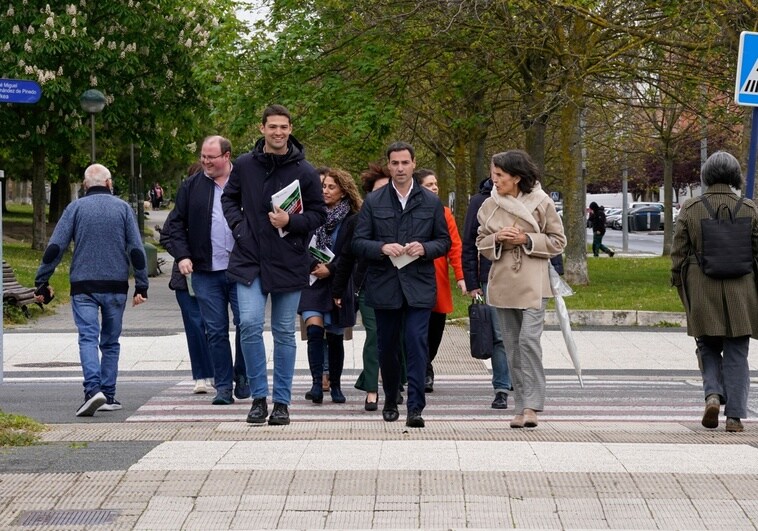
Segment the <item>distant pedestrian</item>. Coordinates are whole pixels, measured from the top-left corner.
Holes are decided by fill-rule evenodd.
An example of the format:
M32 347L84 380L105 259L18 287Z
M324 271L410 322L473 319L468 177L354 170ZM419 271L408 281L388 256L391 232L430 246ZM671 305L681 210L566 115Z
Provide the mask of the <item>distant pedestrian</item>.
M359 256L369 261L365 284L367 291L367 305L374 307L377 323L379 359L385 397L383 417L388 423L399 419L397 400L401 377L400 345L404 344L407 360L408 381L407 416L406 423L408 427L420 428L426 426L422 414L425 404L424 384L428 346L428 329L430 313L436 302L436 287L434 259L448 253L451 244L441 202L434 194L414 183L412 175L416 165L414 148L406 142L395 142L387 148L388 167L391 177L390 184L367 196L360 212L353 239L353 250Z
M457 285L463 295L467 291L461 261L461 240L452 210L448 206L443 206L446 223L451 240L451 246L446 255L434 259L437 293L436 305L432 308L429 324L428 339L429 346L425 382L425 392L430 393L434 391L434 373L433 362L437 355L444 331L447 315L454 310L450 282L449 271L451 267L455 276ZM428 169L420 169L415 172L414 177L420 185L438 196L439 192L436 174Z
M153 185L149 193L152 209L153 211L159 210L162 204L164 196L163 190L160 184L156 181Z
M244 358L239 350L233 358L229 332L229 312L231 308L234 325L240 321L235 284L227 278L226 272L234 242L232 233L223 215L221 203L221 196L228 185L231 169L231 144L228 139L215 135L206 138L202 145L200 159L203 169L184 181L177 192L173 213L168 217L164 226L171 244L166 248L176 260L180 273L190 279L205 326L211 358L213 362L214 382L216 393L212 401L212 405L231 405L236 399L250 398L250 390L247 378Z
M740 197L731 190L743 188L740 162L728 152L719 151L709 157L701 168L701 181L705 189L704 195L687 200L681 208L676 223L672 247L672 285L676 287L687 314L687 334L696 338L706 404L701 424L708 429L718 427L721 404L725 404L726 432L740 432L744 430L741 419L747 417L750 374L748 359L750 337L758 339L758 296L754 271L738 278L717 278L706 275L697 263L703 251L701 221L711 218L702 200L705 196L716 213L725 204L733 213ZM737 218L752 217L752 254L754 263L758 258L758 211L752 200L744 199Z
M271 105L264 110L259 130L262 135L252 150L236 159L229 183L222 199L224 213L236 239L227 271L228 278L235 283L240 307L241 340L252 392L253 404L247 416L247 423L260 424L281 425L290 424L289 408L297 349L295 337L297 310L302 290L308 286L311 260L308 250L309 234L327 221L320 179L315 168L306 161L304 147L291 135L292 127L290 112L282 105ZM270 297L271 309L270 325L273 338L273 409L269 417L267 400L268 392L267 357L263 336L266 306ZM288 211L272 204L272 196L297 182L301 195L299 200L292 203L303 208Z
M591 202L589 206L590 210L589 220L592 226L593 236L592 250L595 257L599 257L599 251L602 251L612 257L614 256L615 252L605 246L602 242L606 229L606 215L604 207L599 205L595 202Z
M468 295L473 298L481 295L486 298L491 261L478 252L476 241L480 224L477 217L479 209L486 199L490 197L493 189L492 181L489 177L480 182L479 193L471 196L464 223L462 246L462 264ZM501 332L497 310L492 306L493 351L491 359L492 373L492 381L495 397L490 406L494 409L508 409L508 394L512 387L509 369Z
M544 409L546 387L540 340L543 331L546 300L553 295L548 275L550 258L562 252L566 243L562 222L551 199L541 188L538 169L527 153L519 150L512 150L492 156L490 172L494 187L491 196L483 204L478 213L480 225L477 246L480 252L492 262L487 292L487 302L497 308L513 386L515 416L510 423L511 428L537 427L537 413Z
M129 286L130 267L134 270L135 292L132 299L133 307L147 301L148 279L145 253L134 213L128 203L112 195L112 179L110 171L100 164L93 164L86 169L84 175L85 196L67 206L56 226L36 274L35 281L37 300L48 303L54 292L47 283L73 240L74 246L70 269L71 301L73 316L79 335L79 354L84 377L84 401L76 412L76 417L93 416L96 411L113 411L123 409L116 397L116 387L120 349L119 341Z

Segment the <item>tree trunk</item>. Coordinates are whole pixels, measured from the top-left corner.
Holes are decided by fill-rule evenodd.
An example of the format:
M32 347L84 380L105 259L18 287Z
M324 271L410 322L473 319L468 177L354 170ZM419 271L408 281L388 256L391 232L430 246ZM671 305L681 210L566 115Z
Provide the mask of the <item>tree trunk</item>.
M560 112L560 168L563 175L564 205L564 228L567 237L566 258L564 266L566 279L571 285L589 285L586 254L585 187L581 158L580 108L577 102L581 101L582 91L581 80L573 79L567 86L567 99Z
M32 185L33 216L32 239L32 249L42 251L45 249L47 243L46 220L45 216L46 204L46 191L45 187L46 169L46 151L44 146L35 146L33 150Z
M465 202L470 189L469 184L466 160L467 156L467 148L468 140L460 129L456 133L454 149L455 179L455 185L456 207L455 212L456 222L461 227L463 226L462 221L465 217ZM447 198L444 198L443 204L447 205Z
M48 222L54 224L59 220L64 210L71 200L71 158L69 154L66 154L62 157L60 170L57 181L51 185L51 195L50 206L48 216Z

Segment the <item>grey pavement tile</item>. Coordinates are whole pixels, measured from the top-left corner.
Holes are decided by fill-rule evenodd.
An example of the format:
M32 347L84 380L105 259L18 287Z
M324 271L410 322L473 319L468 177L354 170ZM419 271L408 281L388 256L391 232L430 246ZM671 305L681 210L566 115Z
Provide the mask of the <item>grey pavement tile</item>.
M136 471L128 470L124 475L122 479L123 482L136 481L142 482L147 481L163 481L171 471L169 470L142 470Z
M554 497L573 499L597 498L596 489L589 475L585 473L550 473L547 477Z
M378 529L415 529L419 528L419 515L418 511L388 510L374 511L373 528Z
M463 493L463 477L461 471L437 470L423 471L420 476L420 485L422 496L460 495Z
M576 517L570 516L560 515L561 529L608 529L608 521L601 516L603 515L591 517L584 515L580 515Z
M758 500L758 475L744 475L717 475L718 478L729 492L734 499L743 500Z
M235 514L229 529L241 530L260 529L277 529L281 515L281 511L266 511L262 510L256 511L240 511Z
M409 496L420 496L420 472L413 470L380 470L377 476L377 486L376 491L378 496L387 494Z
M548 474L541 472L528 473L520 472L506 474L506 481L508 485L508 493L511 498L546 498L551 497L552 493L548 478Z
M372 511L346 511L339 510L329 512L324 527L327 529L371 529L374 516Z
M291 511L285 510L282 513L277 526L282 529L323 529L328 515L328 511Z
M423 529L438 527L442 528L459 527L466 527L466 505L462 502L422 502L420 505L420 527Z
M140 501L136 501L126 498L118 498L110 497L102 503L100 508L107 510L114 510L119 512L119 514L130 514L139 516L146 510L150 500Z
M205 496L199 496L195 498L194 509L195 512L232 512L236 511L240 504L241 495L235 495Z
M321 511L325 512L329 511L331 499L331 494L327 493L326 494L316 495L289 495L286 500L284 512L311 511Z
M331 494L334 481L335 472L331 470L297 470L294 475L290 484L288 494L292 496Z
M193 510L195 498L193 497L182 497L172 496L154 495L150 500L148 506L148 511L152 511L161 510L171 512L186 512L188 513Z
M271 495L287 495L289 490L290 483L291 483L295 474L294 470L255 470L249 472L248 482L244 487L244 493L255 493Z
M241 494L238 506L238 511L269 511L281 512L284 508L287 499L287 495L257 494Z
M233 512L192 512L187 517L181 529L186 530L206 531L212 529L227 529L230 527L235 515Z
M632 477L637 485L641 496L647 499L687 499L688 497L674 476L670 474L646 474L632 474Z
M374 496L377 489L377 479L378 471L374 470L361 470L351 471L336 470L332 490L334 496L350 495L357 496Z
M508 502L506 499L503 503L494 505L484 504L467 504L466 511L466 521L467 527L474 528L501 529L514 527L511 515L508 509ZM499 506L505 506L502 511Z
M609 529L630 530L654 530L659 529L654 519L640 519L624 518L620 519L608 517L607 520L607 525Z
M252 473L248 470L212 470L207 475L206 479L201 485L198 495L203 496L210 496L239 493L244 492Z
M481 472L463 471L461 474L462 482L466 497L479 495L486 496L490 495L507 496L509 492L508 483L506 477L509 473L499 471L495 472Z
M641 497L640 490L637 484L631 475L626 473L617 473L591 472L589 475L598 497L614 499L617 498L634 498Z
M666 528L675 527L683 529L702 529L706 527L697 509L690 499L646 499L652 515L660 527Z
M510 499L511 512L514 526L518 528L561 528L560 520L558 516L557 509L555 502L552 498L537 497L523 497L513 498Z
M135 525L135 529L140 530L171 530L180 529L187 518L190 512L189 510L185 511L158 509L148 509L139 518Z
M354 512L364 512L366 511L373 512L375 505L376 499L374 495L365 496L351 495L342 495L332 494L329 510L331 511Z
M705 500L717 499L724 500L732 500L733 496L719 478L715 476L706 474L694 476L683 474L676 474L675 477L684 493L697 504L694 500L704 499Z
M34 478L33 474L17 473L0 473L0 498L13 494L25 488L28 484L32 482Z
M389 495L377 495L375 503L375 512L394 511L413 511L418 514L420 503L419 496Z
M614 519L622 520L625 519L635 519L643 520L652 518L652 514L645 499L641 498L625 498L621 499L609 498L600 498L603 512L609 520Z
M713 500L708 502L704 501L694 502L699 512L702 519L709 528L734 528L743 527L750 523L750 516L745 512L739 501L731 500Z

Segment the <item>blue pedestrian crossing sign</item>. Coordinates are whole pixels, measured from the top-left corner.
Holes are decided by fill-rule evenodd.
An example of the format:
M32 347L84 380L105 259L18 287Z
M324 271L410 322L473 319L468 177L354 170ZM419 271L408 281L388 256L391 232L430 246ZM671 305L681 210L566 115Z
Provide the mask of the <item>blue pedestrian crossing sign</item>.
M739 53L738 57L736 83L735 88L735 102L740 105L753 106L758 106L758 33L752 32L742 32L740 38Z

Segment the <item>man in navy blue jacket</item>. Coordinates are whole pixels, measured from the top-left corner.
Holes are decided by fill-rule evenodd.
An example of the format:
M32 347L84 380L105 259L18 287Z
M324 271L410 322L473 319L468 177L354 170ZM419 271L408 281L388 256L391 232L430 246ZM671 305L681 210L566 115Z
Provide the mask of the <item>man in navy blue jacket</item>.
M425 406L424 384L428 351L428 326L431 310L436 302L436 279L434 259L445 255L450 249L451 241L440 200L436 195L414 183L412 175L415 168L415 151L409 143L395 142L387 148L388 167L391 177L389 185L369 194L364 201L353 236L353 249L355 254L369 261L365 282L367 304L375 310L377 326L379 359L385 398L383 417L386 422L398 420L397 396L400 383L400 345L402 330L407 362L408 391L406 426L419 428L425 425L421 414Z
M291 135L291 118L287 109L280 105L271 105L264 110L260 131L263 136L251 152L241 155L234 163L234 168L222 199L224 214L233 232L235 242L226 276L236 283L240 312L241 341L251 387L253 404L247 417L247 423L262 424L268 415L268 384L265 346L263 340L266 301L271 296L271 328L274 340L273 407L268 423L274 425L290 424L289 407L296 354L295 330L297 310L301 291L309 285L310 260L308 250L308 235L326 221L326 211L319 174L305 159L304 147ZM295 181L300 183L302 213L290 213L272 204L272 196Z

